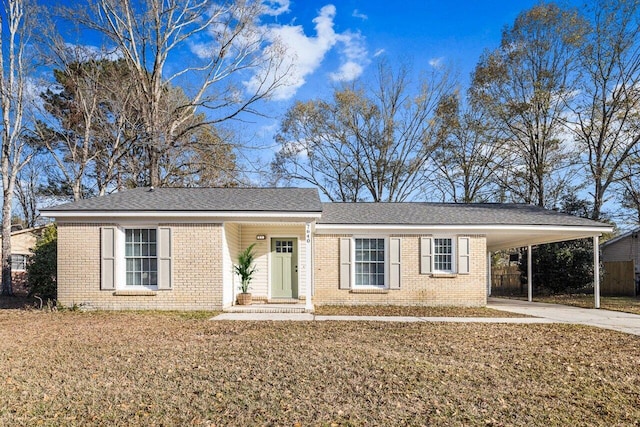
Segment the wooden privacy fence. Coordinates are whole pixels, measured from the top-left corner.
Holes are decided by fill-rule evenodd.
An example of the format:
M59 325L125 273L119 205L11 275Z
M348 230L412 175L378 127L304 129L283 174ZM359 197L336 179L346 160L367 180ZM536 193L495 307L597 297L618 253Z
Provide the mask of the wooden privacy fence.
M630 261L610 262L604 262L604 272L601 287L601 294L609 296L637 296L637 290L635 274L635 264L633 260Z
M492 295L517 295L526 292L526 285L523 285L521 278L521 274L517 265L513 265L506 267L492 267L491 276Z

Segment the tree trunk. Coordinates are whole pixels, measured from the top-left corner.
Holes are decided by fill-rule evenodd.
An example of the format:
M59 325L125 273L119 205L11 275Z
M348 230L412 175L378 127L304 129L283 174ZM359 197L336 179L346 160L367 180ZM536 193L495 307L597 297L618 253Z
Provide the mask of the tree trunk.
M538 206L543 207L545 206L545 197L544 190L545 192L544 183L544 176L539 174L538 179Z
M599 179L596 179L594 192L594 196L593 211L590 219L596 220L596 221L600 220L601 212L603 201L603 187Z
M155 188L159 188L161 183L160 178L160 163L159 154L157 150L152 146L149 150L149 182L151 186Z
M72 187L73 187L73 191L74 201L78 201L82 199L82 193L81 189L82 185L81 182L81 178L79 177L74 181Z
M3 192L4 198L2 212L2 295L9 296L13 295L11 272L11 221L11 207L12 195L5 191Z

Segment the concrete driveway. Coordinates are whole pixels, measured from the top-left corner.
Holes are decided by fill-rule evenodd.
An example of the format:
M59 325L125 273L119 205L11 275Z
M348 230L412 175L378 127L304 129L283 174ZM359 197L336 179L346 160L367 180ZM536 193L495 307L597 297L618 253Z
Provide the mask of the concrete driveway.
M487 305L488 308L539 317L560 323L567 323L588 325L627 333L636 335L640 335L640 315L600 309L588 309L555 304L540 303L509 299L493 298L489 298Z

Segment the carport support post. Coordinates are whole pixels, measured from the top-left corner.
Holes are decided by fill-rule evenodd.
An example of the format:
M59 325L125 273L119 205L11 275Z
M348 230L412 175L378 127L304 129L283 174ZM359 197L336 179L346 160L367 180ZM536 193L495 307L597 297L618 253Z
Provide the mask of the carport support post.
M492 281L491 262L491 252L487 252L487 296L491 296Z
M594 264L594 305L596 309L600 309L600 281L599 258L599 236L593 236L593 242Z
M532 274L532 247L530 244L527 249L527 270L528 292L528 302L532 302L533 293Z

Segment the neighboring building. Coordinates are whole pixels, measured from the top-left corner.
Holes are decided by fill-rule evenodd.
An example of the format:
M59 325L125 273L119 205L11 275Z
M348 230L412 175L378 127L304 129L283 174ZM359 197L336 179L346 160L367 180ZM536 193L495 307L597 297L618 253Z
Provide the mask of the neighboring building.
M601 257L602 261L607 263L614 262L624 262L633 261L635 268L635 278L636 284L640 279L640 228L633 229L635 230L627 232L605 242L601 246Z
M32 256L32 249L46 226L15 230L11 232L12 255L12 288L15 295L23 296L28 294L26 266L29 258ZM2 239L0 236L0 246Z
M620 235L601 244L601 258L603 262L635 261L636 268L636 272L640 273L640 244L640 227Z
M608 225L527 205L503 204L387 203L321 203L317 190L290 188L140 188L54 207L43 211L43 215L56 218L58 225L58 299L64 305L86 305L103 309L148 309L217 310L234 305L239 283L232 266L242 250L255 242L257 271L250 290L256 300L264 302L302 300L308 310L315 304L372 304L485 306L490 281L487 269L492 251L543 243L597 236L612 229Z

